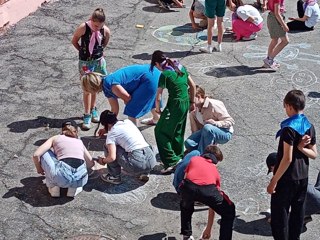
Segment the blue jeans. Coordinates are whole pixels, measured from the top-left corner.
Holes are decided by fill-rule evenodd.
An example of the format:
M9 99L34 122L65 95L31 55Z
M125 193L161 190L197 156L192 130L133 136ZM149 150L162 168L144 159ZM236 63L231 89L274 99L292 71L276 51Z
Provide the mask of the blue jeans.
M202 154L203 154L206 147L211 144L224 144L228 142L231 138L232 137L232 133L230 133L228 129L220 128L215 126L211 124L205 124L202 129L199 130L195 132L190 136L186 139L185 144L186 149L191 150L197 150Z
M121 147L118 144L116 147L116 160L112 162L107 164L108 171L112 176L116 177L120 176L121 172L121 167L127 172L132 175L138 176L142 174L147 174L153 169L156 164L156 159L154 154L152 150L149 146L144 148L138 149L131 152L127 152ZM105 157L108 153L106 147L105 150Z
M84 186L88 182L88 177L86 165L85 160L82 165L75 169L69 165L62 161L57 160L56 155L50 150L41 156L41 166L45 172L46 182L47 187L52 187L57 186L63 188L75 188Z

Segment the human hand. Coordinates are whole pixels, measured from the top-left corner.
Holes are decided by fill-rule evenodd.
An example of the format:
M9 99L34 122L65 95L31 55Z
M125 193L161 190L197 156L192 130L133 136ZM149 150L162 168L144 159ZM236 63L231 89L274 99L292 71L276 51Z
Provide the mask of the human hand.
M106 129L104 128L100 129L98 131L98 136L100 137L106 134Z
M191 112L195 111L196 108L195 103L191 103L189 108L189 112Z
M290 20L295 20L295 18L291 17L287 18Z
M196 23L192 23L192 29L195 30L201 29L199 25L199 24Z
M210 239L211 235L211 230L207 228L206 227L202 234L201 239L202 240L206 240Z
M267 187L267 191L270 195L271 194L275 193L275 189L277 185L277 182L273 179L275 178L272 178L268 186Z
M282 27L285 32L289 32L289 28L288 28L287 24L284 24Z
M308 135L304 135L301 140L299 144L298 143L298 148L299 150L303 149L303 148L311 143L311 137Z
M205 123L206 124L210 124L216 126L217 124L217 122L216 121L212 119L209 119L204 121Z
M45 175L45 173L42 167L40 166L42 165L40 165L36 167L37 171L38 174Z
M99 164L104 166L106 163L104 161L105 158L100 156L98 156L97 161Z

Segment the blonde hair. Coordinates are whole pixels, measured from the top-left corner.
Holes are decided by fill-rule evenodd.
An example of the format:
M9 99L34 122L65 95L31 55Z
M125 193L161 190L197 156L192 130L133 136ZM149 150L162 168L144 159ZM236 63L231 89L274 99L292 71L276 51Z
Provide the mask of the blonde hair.
M78 132L77 128L73 127L75 126L68 125L66 127L65 125L62 129L62 134L66 136L74 138L78 138Z
M198 85L196 85L196 94L195 92L196 96L200 96L201 98L205 98L206 97L205 90L201 87Z
M91 73L87 73L82 76L81 79L81 85L83 90L90 93L96 93L102 91L102 80L100 76L100 74L92 72Z

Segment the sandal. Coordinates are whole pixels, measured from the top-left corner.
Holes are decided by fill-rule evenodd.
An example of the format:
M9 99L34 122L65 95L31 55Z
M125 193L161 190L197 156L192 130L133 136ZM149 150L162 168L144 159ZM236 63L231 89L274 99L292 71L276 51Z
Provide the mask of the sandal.
M143 119L139 122L142 124L153 126L157 124L157 122L152 119L154 118L145 118L147 119Z

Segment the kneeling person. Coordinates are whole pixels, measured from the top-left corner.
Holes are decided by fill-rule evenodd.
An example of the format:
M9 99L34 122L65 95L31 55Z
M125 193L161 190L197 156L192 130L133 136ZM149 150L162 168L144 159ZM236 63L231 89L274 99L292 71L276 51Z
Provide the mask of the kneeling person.
M114 113L108 110L105 111L100 114L100 123L104 126L105 130L99 131L99 136L102 133L108 132L106 140L105 151L105 158L99 158L98 163L103 165L107 164L108 173L101 176L102 180L114 184L121 184L121 167L130 174L138 177L142 180L148 180L145 176L151 171L156 164L155 156L149 144L145 140L138 128L129 120L119 121Z

